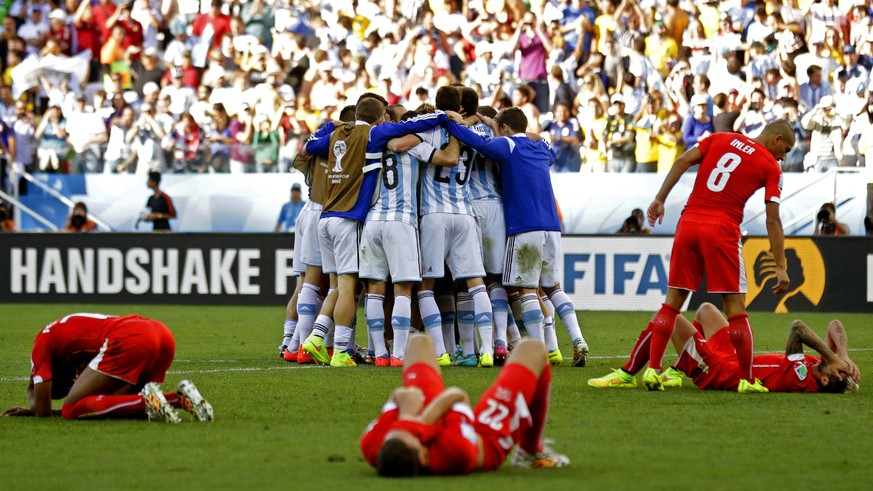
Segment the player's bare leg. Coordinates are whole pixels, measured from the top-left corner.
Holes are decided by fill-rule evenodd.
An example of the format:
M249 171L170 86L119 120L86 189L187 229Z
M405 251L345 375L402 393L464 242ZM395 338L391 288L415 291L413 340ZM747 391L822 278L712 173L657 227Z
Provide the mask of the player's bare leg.
M560 317L573 344L574 353L573 360L573 365L577 367L583 367L587 365L589 348L587 343L583 336L574 305L567 294L562 289L559 283L550 287L543 287L543 291L548 297L553 305L554 312Z

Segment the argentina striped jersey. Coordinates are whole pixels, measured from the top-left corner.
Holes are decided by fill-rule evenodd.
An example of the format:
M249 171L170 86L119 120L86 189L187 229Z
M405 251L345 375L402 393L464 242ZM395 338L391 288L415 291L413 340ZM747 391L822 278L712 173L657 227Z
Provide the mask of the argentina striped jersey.
M499 168L494 162L489 160L482 154L473 150L475 153L473 160L471 173L468 186L469 196L472 201L481 200L494 200L499 201L501 197L499 179ZM490 127L481 122L473 125L470 129L485 138L489 138L493 137L493 133ZM462 152L468 147L462 144Z
M417 188L421 163L427 161L431 156L434 150L428 143L420 143L407 152L401 153L387 151L383 153L382 166L382 180L378 199L371 209L367 217L367 221L400 221L418 228L418 203Z
M472 215L472 209L466 185L470 177L470 166L474 152L469 148L461 150L458 165L450 167L427 164L422 168L420 180L420 215L436 213L459 214ZM435 148L442 149L448 142L448 132L443 128L436 128L432 131L417 134L422 140Z

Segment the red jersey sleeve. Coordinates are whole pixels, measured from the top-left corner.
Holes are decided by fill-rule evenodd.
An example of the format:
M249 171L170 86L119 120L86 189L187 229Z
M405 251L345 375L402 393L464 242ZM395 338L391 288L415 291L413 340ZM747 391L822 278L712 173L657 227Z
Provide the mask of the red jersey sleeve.
M695 146L701 151L704 156L707 153L713 141L714 134L711 134L706 137L698 142Z
M386 434L390 431L391 427L397 420L398 412L396 404L389 401L383 407L383 412L377 419L373 420L363 433L360 442L361 452L365 459L374 468L377 464L378 453Z
M783 184L783 175L781 169L778 165L769 167L770 172L769 173L765 185L765 202L770 202L781 203L781 195Z
M34 384L50 381L53 377L52 357L51 355L49 339L51 327L58 322L54 322L38 333L34 343L31 356L31 365L32 369L31 376Z

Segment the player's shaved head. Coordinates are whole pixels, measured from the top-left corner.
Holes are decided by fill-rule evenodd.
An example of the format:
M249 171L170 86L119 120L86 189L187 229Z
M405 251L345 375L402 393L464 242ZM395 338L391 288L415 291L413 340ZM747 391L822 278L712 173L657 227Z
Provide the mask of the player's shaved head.
M528 125L527 117L519 107L510 107L498 113L496 121L498 128L505 125L511 130L513 134L517 133L521 133L525 131Z
M753 140L763 145L778 160L783 158L791 150L795 143L795 136L793 127L786 119L780 119L767 124L760 135Z
M384 477L412 477L418 475L421 470L421 464L419 458L418 451L410 446L402 438L386 438L383 443L379 451L377 458L377 474Z

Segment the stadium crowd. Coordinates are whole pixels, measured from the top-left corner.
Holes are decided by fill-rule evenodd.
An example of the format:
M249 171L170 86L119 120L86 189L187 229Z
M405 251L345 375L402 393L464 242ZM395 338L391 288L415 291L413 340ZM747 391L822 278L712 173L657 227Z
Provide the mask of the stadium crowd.
M522 108L530 121L528 130L549 136L559 156L553 171L666 172L677 156L710 132L736 131L755 138L767 122L784 117L793 123L798 143L784 161L784 171L827 170L836 166L864 165L866 153L873 151L869 74L873 61L873 18L867 2L791 0L726 1L646 0L535 0L528 6L520 0L397 0L385 2L326 0L201 0L93 0L0 1L0 51L3 73L0 89L0 142L8 165L14 161L30 171L87 172L286 172L307 137L365 91L380 93L391 103L413 108L432 100L438 87L459 82L475 89L486 106Z

